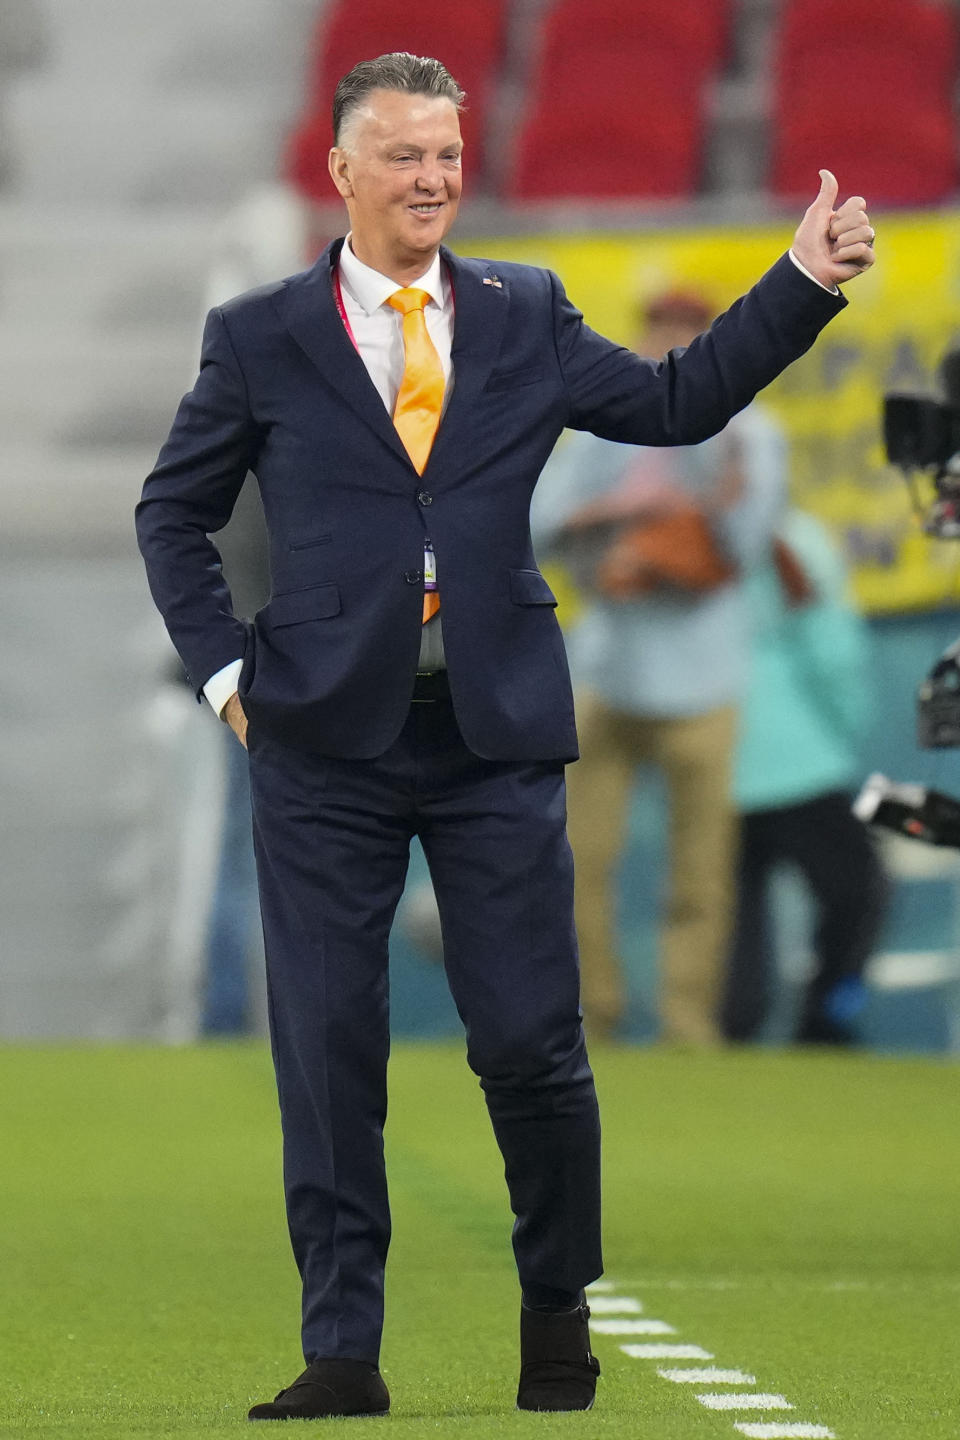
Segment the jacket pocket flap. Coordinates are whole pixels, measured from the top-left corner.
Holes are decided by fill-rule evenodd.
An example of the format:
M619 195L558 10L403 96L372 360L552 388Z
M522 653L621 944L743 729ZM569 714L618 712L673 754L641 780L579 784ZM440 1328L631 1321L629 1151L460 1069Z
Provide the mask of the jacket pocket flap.
M510 571L510 591L512 603L524 605L542 605L557 606L557 601L549 585L543 575L537 570L514 569Z
M297 591L283 593L272 598L267 608L267 617L272 627L277 628L316 619L329 618L339 613L341 608L339 589L336 584L328 583Z
M490 375L484 387L486 391L514 388L534 384L544 379L546 373L544 367L540 366L529 366L508 371L496 371Z

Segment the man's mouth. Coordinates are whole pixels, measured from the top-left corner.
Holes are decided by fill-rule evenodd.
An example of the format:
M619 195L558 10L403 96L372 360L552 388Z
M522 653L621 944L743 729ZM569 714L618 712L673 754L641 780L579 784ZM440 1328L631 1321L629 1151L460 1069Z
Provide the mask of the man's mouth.
M443 202L431 202L425 203L414 204L410 206L414 213L428 216L437 213L443 206Z

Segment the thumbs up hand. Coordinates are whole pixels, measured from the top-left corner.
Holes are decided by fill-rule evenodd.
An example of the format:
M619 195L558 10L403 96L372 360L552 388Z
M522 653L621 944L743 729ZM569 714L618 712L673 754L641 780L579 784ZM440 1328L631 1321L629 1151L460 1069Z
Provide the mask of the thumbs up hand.
M838 182L829 170L820 170L821 184L820 192L806 212L795 234L793 252L802 265L824 285L830 288L854 277L874 264L875 258L873 247L875 232L866 213L864 199L859 196L850 197L837 210Z

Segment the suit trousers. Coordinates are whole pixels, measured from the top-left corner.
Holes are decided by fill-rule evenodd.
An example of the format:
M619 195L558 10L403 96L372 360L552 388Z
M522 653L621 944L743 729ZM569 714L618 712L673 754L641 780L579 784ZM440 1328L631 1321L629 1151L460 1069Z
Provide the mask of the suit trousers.
M468 1063L479 1077L501 1153L515 1221L512 1240L522 1287L577 1291L600 1274L599 1113L581 1025L571 857L565 833L565 789L563 764L485 761L465 747L449 700L413 704L400 736L387 752L373 760L345 760L295 751L255 732L248 732L254 833L265 940L270 1028L283 1129L285 1198L291 1241L303 1284L303 1355L378 1361L390 1223L383 1146L388 1048L388 935L406 874L411 837L420 835L440 908L447 980L466 1031Z
M690 717L637 715L612 708L597 696L585 693L578 698L582 759L571 771L569 787L570 833L577 870L576 908L581 954L584 1010L589 1031L598 1035L614 1030L625 1009L625 984L616 942L614 883L623 848L629 803L638 766L652 763L664 772L669 810L668 898L661 938L659 1011L663 1038L696 1046L718 1042L717 1013L722 972L732 920L737 825L730 792L738 712L732 705Z

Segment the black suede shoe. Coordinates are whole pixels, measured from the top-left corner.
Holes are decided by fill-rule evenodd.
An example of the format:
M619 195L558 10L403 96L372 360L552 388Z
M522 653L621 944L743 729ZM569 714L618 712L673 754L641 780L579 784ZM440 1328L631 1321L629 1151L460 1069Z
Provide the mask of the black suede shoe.
M390 1403L389 1393L377 1367L367 1362L344 1359L316 1359L290 1386L278 1393L273 1402L263 1402L252 1407L247 1417L252 1420L315 1419L340 1416L383 1415L388 1412Z
M553 1313L529 1309L524 1306L521 1310L521 1367L517 1403L517 1409L533 1411L569 1411L591 1409L594 1402L597 1376L601 1373L599 1363L591 1353L588 1323L589 1308L584 1304L572 1311Z

